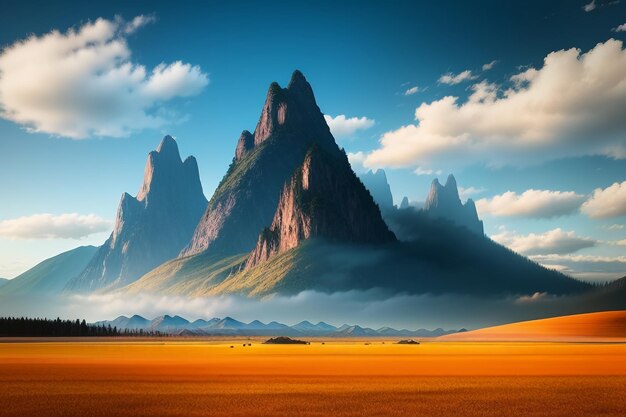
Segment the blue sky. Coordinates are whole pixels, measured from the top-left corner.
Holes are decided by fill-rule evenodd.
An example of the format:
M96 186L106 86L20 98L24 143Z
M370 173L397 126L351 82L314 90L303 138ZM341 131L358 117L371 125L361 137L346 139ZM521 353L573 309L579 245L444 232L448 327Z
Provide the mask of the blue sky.
M327 115L366 118L365 127L338 139L339 144L369 167L385 167L397 203L405 195L418 204L424 199L433 178L453 172L468 196L478 201L487 234L510 247L585 279L603 279L625 275L626 219L619 197L626 192L626 161L620 152L626 145L626 114L620 81L588 99L574 81L557 93L533 77L516 87L510 78L534 68L546 74L544 60L551 52L578 48L583 55L612 39L626 41L626 32L617 29L626 22L626 2L596 1L584 11L586 1L458 2L324 2L292 4L288 2L134 2L64 2L62 7L45 2L9 2L0 17L2 56L6 58L10 50L31 47L20 43L32 35L40 39L56 29L63 37L71 27L78 31L102 18L118 26L114 40L122 38L130 55L123 60L145 67L148 79L156 66L182 62L185 82L168 91L161 83L145 113L162 119L160 123L140 122L120 135L111 133L116 122L101 117L92 119L97 128L73 139L68 127L50 121L2 89L2 78L24 77L20 64L46 75L47 58L33 52L31 62L8 63L0 77L0 172L0 276L13 277L45 258L83 244L101 244L107 237L122 192L136 193L140 185L147 153L156 147L164 133L177 137L182 156L196 155L205 192L208 199L230 163L239 133L256 125L269 83L276 81L285 86L294 68L301 69L312 85L322 111ZM496 97L502 101L508 88L528 89L545 107L558 97L557 111L576 118L569 131L566 123L548 121L529 132L508 113L498 125L502 112L482 102L467 111L474 116L467 118L453 105L436 114L427 106L455 96L460 107L477 91L489 93L488 85L498 85ZM445 144L434 152L417 143L432 134L415 128L409 138L400 133L403 126L417 126L415 112L424 103L422 120L453 124L455 138L469 138L463 146ZM604 61L577 59L598 79L612 79L621 62L610 57ZM55 110L67 100L60 81L46 83L37 77L44 99L33 93L37 102L51 101ZM32 132L33 124L6 113L13 105L31 115L41 132ZM579 68L562 56L556 56L554 65L563 64L564 79ZM596 204L580 211L597 189L605 190L617 182L617 187L598 193ZM615 57L622 57L624 47L606 44L602 51L612 48ZM396 145L412 140L404 160ZM394 144L386 148L380 141L388 131ZM610 212L597 212L604 203L618 207ZM530 110L528 129L540 118ZM53 222L59 226L52 231L36 233ZM89 116L89 102L78 111ZM492 132L499 138L492 141L482 140ZM135 27L130 25L137 16L145 16ZM580 111L581 103L599 101ZM527 142L512 148L520 136ZM145 95L123 100L146 100ZM69 114L76 108L60 106ZM354 170L366 169L355 161ZM530 189L544 192L525 194ZM32 218L47 213L52 217ZM479 125L473 118L486 120Z

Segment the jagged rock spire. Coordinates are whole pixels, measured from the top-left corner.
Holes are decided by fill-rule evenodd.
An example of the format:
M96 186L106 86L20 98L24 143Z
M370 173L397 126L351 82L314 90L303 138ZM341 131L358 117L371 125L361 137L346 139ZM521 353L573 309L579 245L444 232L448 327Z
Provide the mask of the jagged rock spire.
M144 174L144 179L136 198L124 192L118 207L114 229L110 237L98 251L85 270L77 277L68 283L68 290L75 291L95 290L106 287L117 287L130 283L160 264L175 257L188 242L207 204L200 181L197 163L194 157L190 156L183 162L180 157L177 142L169 135L164 137L157 150L149 153Z

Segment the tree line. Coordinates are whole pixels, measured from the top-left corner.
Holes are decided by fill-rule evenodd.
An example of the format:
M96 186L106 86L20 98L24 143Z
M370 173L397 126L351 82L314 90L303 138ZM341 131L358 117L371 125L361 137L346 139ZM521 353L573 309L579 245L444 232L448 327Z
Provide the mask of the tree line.
M55 319L15 317L0 317L0 337L75 337L80 336L84 337L99 336L163 336L162 332L139 329L119 329L110 325L98 324L89 324L84 320L63 320L59 318Z

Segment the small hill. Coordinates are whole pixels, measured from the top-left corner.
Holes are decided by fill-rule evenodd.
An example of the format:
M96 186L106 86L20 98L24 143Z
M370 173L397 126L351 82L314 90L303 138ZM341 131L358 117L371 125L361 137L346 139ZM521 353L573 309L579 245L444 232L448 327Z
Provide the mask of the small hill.
M4 278L0 278L0 287L1 287L10 281L9 279Z
M295 339L293 339L289 337L285 337L281 336L281 337L272 338L262 343L267 344L302 344L307 345L311 343L306 341Z
M443 336L437 339L443 341L583 341L598 341L602 340L609 341L626 341L626 311L608 311L602 312L572 315L514 323Z
M0 286L0 296L4 295L9 296L26 296L56 294L61 292L69 281L74 278L83 271L98 249L93 246L82 246L55 256L43 261L32 268Z

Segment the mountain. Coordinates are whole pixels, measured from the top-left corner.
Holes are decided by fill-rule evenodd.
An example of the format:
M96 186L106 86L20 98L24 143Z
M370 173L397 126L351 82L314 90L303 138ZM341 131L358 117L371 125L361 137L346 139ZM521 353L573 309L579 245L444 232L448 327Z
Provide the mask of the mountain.
M190 325L189 321L179 316L174 316L165 315L157 317L150 322L150 330L154 330L164 332L170 332L174 331L178 329L183 329Z
M460 200L456 181L451 173L447 179L446 183L442 187L437 178L433 180L431 187L424 206L424 211L431 216L448 219L458 225L463 226L480 235L484 235L483 224L478 217L475 205L472 199L468 199L464 205Z
M408 197L404 196L400 204L399 209L406 209L410 207L410 205Z
M301 72L296 70L293 74L287 88L282 88L275 82L270 85L259 121L254 132L244 131L238 141L234 160L214 193L194 233L190 243L182 253L183 257L209 250L230 255L250 252L256 245L259 231L271 224L283 188L297 168L301 165L308 150L314 144L334 156L340 156L341 153L317 104L311 87Z
M299 331L306 334L324 334L332 332L336 330L336 327L323 322L319 322L315 324L305 320L295 325L291 326L291 328Z
M116 327L119 329L127 329L131 330L148 329L152 323L150 321L138 315L133 315L132 317L120 316L115 319L111 321L106 321L96 322L96 324L101 325L111 325L111 327Z
M0 278L0 288L11 280L4 278Z
M67 289L71 291L91 291L106 287L117 287L129 284L147 272L168 260L176 257L180 251L190 240L194 229L207 205L207 201L203 194L196 161L192 155L182 162L176 141L170 136L165 136L157 150L149 153L145 170L143 183L136 197L124 193L119 204L114 229L110 237L98 251L83 272L69 283Z
M69 281L74 278L83 271L98 249L92 246L82 246L55 256L43 261L27 271L3 284L0 288L0 296L44 295L60 293Z
M344 325L331 333L331 336L338 337L352 337L375 336L380 336L376 331L370 328L364 328L360 326L356 325Z
M385 171L381 169L374 171L370 170L359 176L360 179L367 189L368 189L374 200L378 205L381 211L393 209L393 198L390 187L388 183Z
M388 229L381 216L380 211L369 193L353 172L345 154L333 155L314 145L307 153L301 166L294 174L283 190L270 228L265 229L261 232L256 247L247 260L246 269L250 269L276 255L297 247L304 240L315 238L323 238L328 241L334 241L350 243L381 244L395 241L395 237Z

